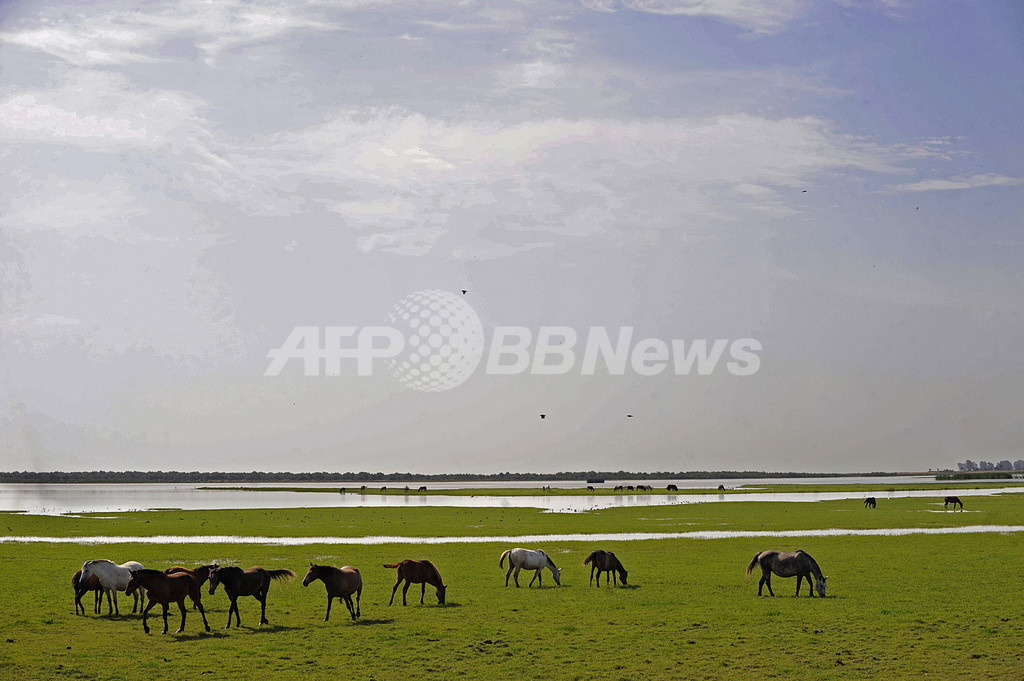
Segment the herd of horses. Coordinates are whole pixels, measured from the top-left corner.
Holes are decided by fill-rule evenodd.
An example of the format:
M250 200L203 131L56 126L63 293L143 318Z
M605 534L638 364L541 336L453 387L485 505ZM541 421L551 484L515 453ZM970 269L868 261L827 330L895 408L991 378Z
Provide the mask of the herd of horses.
M269 624L266 614L266 600L272 580L293 580L297 575L289 569L267 570L258 566L243 569L236 566L204 565L191 569L175 566L162 571L144 568L141 563L130 561L120 565L106 559L86 560L72 578L76 614L86 614L81 598L90 591L94 592L94 614L101 614L103 594L107 596L108 614L119 614L117 594L122 591L133 598L133 614L141 610L143 629L149 634L148 613L156 605L161 604L165 635L168 629L168 610L171 603L178 604L182 621L176 633L184 631L186 616L185 598L189 599L202 618L206 632L211 630L201 600L201 588L208 582L211 597L221 584L230 602L226 628L230 628L233 614L236 628L242 625L236 600L241 596L253 596L261 605L260 625ZM772 597L771 576L797 577L796 592L798 597L803 580L807 581L809 595L825 597L827 577L823 575L816 561L804 551L783 552L771 550L757 553L746 567L747 580L758 565L763 572L757 589L760 597L765 586ZM360 601L363 585L360 571L353 566L336 567L311 563L302 583L305 588L318 579L324 584L328 599L324 621L328 622L334 598L343 599L353 621L361 616ZM447 588L438 569L430 560L406 560L382 566L398 572L388 605L392 605L398 588L403 584L402 604L407 606L407 592L412 584L421 584L420 605L424 603L426 585L433 586L439 604L444 606ZM561 586L561 570L544 550L515 548L504 551L499 558L499 568L508 559L505 587L511 577L518 589L520 572L524 569L535 573L528 586L535 581L542 587L542 571L550 570L556 585ZM590 586L594 585L595 572L598 586L604 572L605 584L626 585L628 573L614 553L595 549L581 563L591 567ZM963 503L957 496L947 496L943 507L963 510ZM864 498L864 508L876 508L876 498ZM149 599L144 608L140 602Z

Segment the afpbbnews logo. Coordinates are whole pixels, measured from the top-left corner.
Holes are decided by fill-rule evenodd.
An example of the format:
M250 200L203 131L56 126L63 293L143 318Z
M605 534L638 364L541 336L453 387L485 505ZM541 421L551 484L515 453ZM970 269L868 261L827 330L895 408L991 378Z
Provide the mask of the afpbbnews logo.
M564 326L540 326L536 334L524 326L495 326L488 344L479 317L465 300L445 291L429 290L413 293L399 301L385 316L386 326L296 326L280 348L270 350L266 376L277 376L293 359L301 362L306 376L340 375L345 361L353 362L358 376L370 376L381 362L405 385L421 391L444 391L460 385L475 372L486 351L485 375L563 375L567 373L654 376L669 372L679 376L712 374L724 365L726 372L739 377L754 375L760 368L761 343L756 339L634 339L634 327L618 327L614 333L601 326L589 327L582 342L575 328Z

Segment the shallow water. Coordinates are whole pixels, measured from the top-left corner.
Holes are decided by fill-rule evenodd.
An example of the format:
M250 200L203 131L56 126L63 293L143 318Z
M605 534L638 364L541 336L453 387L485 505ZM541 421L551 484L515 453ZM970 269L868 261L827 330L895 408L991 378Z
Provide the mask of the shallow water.
M518 535L463 537L413 537L391 536L349 537L269 537L226 535L129 537L125 536L97 537L51 537L29 536L0 537L0 543L56 543L89 545L134 543L145 544L247 544L292 546L321 545L442 544L514 543L527 544L545 542L594 541L636 541L666 539L792 538L807 537L870 536L888 536L999 533L1003 534L1024 532L1024 526L998 525L978 525L942 528L828 529L777 531L701 531L666 533L617 533Z
M838 478L674 481L681 489L722 485L731 488L742 484L815 483L878 484L878 490L867 492L797 492L777 493L648 495L636 494L565 496L462 496L397 492L389 495L349 493L343 494L279 491L240 491L234 485L202 490L191 484L0 484L0 511L19 511L40 515L49 515L167 509L199 510L276 508L353 507L467 507L538 508L551 512L577 512L610 508L729 501L765 501L804 502L875 497L880 500L903 497L943 497L951 493L962 497L1007 492L1024 492L1024 487L1013 487L971 490L955 488L888 492L885 488L896 483L934 482L934 478L901 476L897 478ZM515 483L488 483L489 487L538 488L542 483L532 481ZM562 483L551 483L551 487L582 488L586 483L567 481ZM447 483L448 489L480 484L484 483ZM325 487L325 483L310 483L293 487ZM608 488L623 481L609 481L599 487ZM663 488L672 481L649 481ZM431 489L446 489L440 484L428 484ZM629 485L644 481L624 481Z

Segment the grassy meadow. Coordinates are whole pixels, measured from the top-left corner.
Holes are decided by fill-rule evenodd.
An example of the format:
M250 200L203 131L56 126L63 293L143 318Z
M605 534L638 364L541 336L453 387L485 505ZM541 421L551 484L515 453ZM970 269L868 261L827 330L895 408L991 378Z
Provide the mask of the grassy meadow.
M563 570L560 588L545 570L542 587L506 586L497 558L511 544L365 545L114 544L0 543L0 666L6 678L346 678L514 678L522 676L574 679L720 678L921 678L927 675L1003 679L1024 677L1022 585L1024 534L987 534L608 542L550 542L542 546ZM70 518L2 514L0 534L52 536L236 534L266 536L470 535L485 536L542 533L905 527L1018 524L1024 515L1024 495L967 498L967 513L943 512L938 499L880 500L876 511L864 510L859 501L800 503L745 502L620 509L571 514L538 513L527 509L299 509L256 511L157 511ZM152 568L213 562L293 569L299 578L289 584L273 582L268 600L268 624L258 628L259 606L253 597L239 599L243 627L224 630L229 602L222 590L202 598L213 631L204 633L198 612L189 610L185 633L163 635L159 605L150 612L150 636L122 593L121 616L92 615L91 594L84 598L88 615L74 615L70 577L85 559L137 560ZM807 550L828 574L828 599L793 597L795 579L773 578L776 596L757 598L757 575L746 583L743 571L756 552L769 548ZM353 624L343 604L335 602L329 622L323 622L327 596L320 581L304 589L300 581L309 562L359 566L363 576L362 618ZM448 586L448 604L439 607L430 587L420 607L418 585L409 589L409 606L387 605L396 572L380 566L404 558L429 558L438 565ZM595 547L614 551L629 571L629 587L591 588L582 559ZM173 604L169 614L170 631L177 629L180 616Z

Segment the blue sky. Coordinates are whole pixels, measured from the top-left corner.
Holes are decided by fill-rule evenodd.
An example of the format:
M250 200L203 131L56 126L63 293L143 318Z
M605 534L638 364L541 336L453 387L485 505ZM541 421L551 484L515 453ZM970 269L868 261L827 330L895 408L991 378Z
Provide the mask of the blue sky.
M1024 153L1024 9L1016 2L588 0L584 2L264 2L176 0L146 3L7 3L0 12L0 450L4 469L370 470L459 471L613 469L928 470L965 460L1017 460L1024 449L1022 402ZM758 339L760 370L752 376L483 375L440 394L412 392L382 368L371 376L304 376L299 366L266 377L267 356L298 325L375 325L403 295L427 289L462 291L489 333L497 325L635 328L638 339Z

